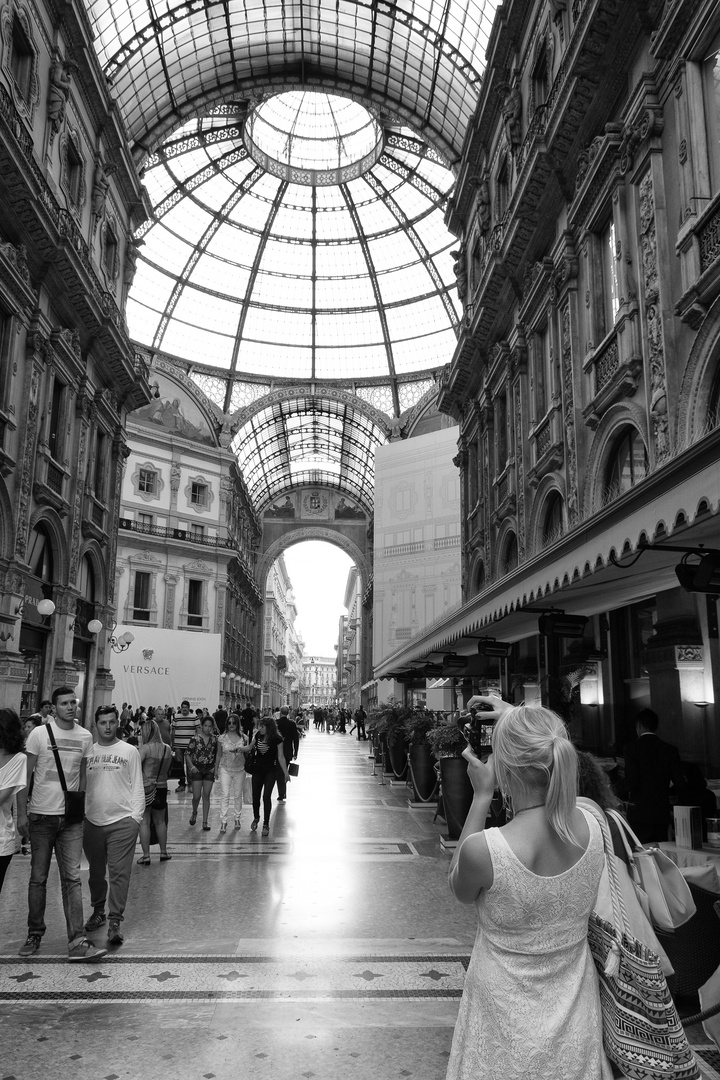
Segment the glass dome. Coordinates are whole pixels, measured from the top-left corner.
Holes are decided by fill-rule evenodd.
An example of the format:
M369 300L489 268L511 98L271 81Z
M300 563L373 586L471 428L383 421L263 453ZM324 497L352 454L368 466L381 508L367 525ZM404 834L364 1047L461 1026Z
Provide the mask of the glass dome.
M450 251L456 241L444 226L444 214L454 177L442 156L396 119L350 98L305 89L227 103L184 125L147 160L144 180L152 202L153 216L137 231L137 272L127 304L130 336L147 347L188 360L206 370L292 380L388 380L398 413L397 383L410 373L427 373L451 361L460 316Z

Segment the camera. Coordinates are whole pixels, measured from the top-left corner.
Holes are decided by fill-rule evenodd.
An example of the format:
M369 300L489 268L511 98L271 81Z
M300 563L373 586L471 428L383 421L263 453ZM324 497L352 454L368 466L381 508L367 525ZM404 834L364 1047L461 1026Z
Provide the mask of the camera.
M468 743L473 752L479 757L488 757L492 751L491 743L493 730L497 717L495 707L488 701L479 701L473 706L474 714L471 719L463 728L463 732Z

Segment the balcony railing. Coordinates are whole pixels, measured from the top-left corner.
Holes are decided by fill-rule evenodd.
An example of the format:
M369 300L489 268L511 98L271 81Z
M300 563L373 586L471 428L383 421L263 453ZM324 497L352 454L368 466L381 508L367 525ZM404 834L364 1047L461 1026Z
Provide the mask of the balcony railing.
M594 359L595 379L595 394L600 393L610 382L619 369L620 364L618 339L615 335L607 344L601 353Z
M701 273L706 270L720 258L720 206L704 225L699 234Z
M460 542L460 536L450 536L435 539L433 543L434 550L440 550L459 546Z
M424 542L418 541L416 542L387 546L383 549L386 557L393 556L404 555L422 552L424 549Z
M47 470L47 487L56 494L62 496L62 489L64 476L62 470L56 465L52 461L48 461Z

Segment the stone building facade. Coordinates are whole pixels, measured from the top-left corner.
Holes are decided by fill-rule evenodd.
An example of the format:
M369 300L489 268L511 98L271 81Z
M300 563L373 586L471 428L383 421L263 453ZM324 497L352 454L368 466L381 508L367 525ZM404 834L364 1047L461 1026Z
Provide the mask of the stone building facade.
M123 311L134 268L133 232L146 217L143 191L91 42L87 17L79 5L65 5L61 18L52 5L38 7L19 0L0 9L0 565L3 586L0 604L0 688L4 704L29 713L58 685L76 686L85 718L111 692L106 650L113 610L115 550L123 464L127 453L124 431L126 414L149 400L146 366L130 346ZM87 624L103 626L93 635Z
M509 644L503 668L504 689L517 700L535 695L563 710L586 746L612 751L629 737L638 708L651 705L661 716L661 733L715 775L720 769L720 748L715 703L720 696L717 594L720 426L720 12L715 4L574 0L551 4L511 0L496 15L479 105L469 129L447 222L460 239L456 270L464 311L462 335L441 386L438 406L461 424L457 460L462 472L462 607L415 645L395 651L383 669L411 664L432 649L464 652L473 677L478 671L478 640L485 635ZM540 632L539 618L548 607L587 618L583 637Z
M150 365L151 401L128 417L127 434L129 454L124 474L116 571L117 621L127 627L135 625L222 635L221 701L228 708L242 708L247 700L259 704L260 672L257 667L255 641L263 601L254 577L261 527L229 446L230 436L224 428L225 418L179 367L155 356Z

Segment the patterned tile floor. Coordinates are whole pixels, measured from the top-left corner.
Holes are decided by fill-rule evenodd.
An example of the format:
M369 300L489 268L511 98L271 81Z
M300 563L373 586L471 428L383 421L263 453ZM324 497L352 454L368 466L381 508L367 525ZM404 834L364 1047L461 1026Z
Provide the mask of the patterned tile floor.
M347 737L311 732L301 745L299 777L289 786L287 804L274 804L269 838L248 832L251 815L245 807L241 830L219 834L219 802L213 795L209 834L189 825L190 796L170 793L170 863L159 864L155 848L151 866L134 868L124 926L126 944L95 966L67 965L57 872L53 868L48 885L47 931L40 954L26 961L16 955L25 934L28 858L14 858L0 900L0 1080L47 1080L49 1075L76 1080L236 1079L246 1073L256 1080L403 1080L443 1080L466 967L475 932L474 911L456 904L445 885L449 856L440 851L441 822L426 808L411 808L406 786L390 783L368 759L367 746ZM705 1080L720 1080L720 1054L698 1026L690 1031Z

